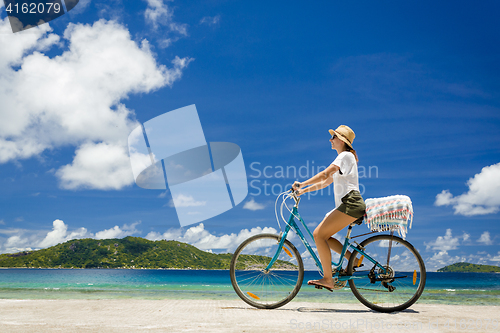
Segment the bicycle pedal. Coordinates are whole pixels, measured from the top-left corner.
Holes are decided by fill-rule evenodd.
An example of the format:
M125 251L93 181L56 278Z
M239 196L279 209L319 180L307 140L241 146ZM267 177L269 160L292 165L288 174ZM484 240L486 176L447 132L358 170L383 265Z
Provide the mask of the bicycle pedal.
M316 285L315 284L315 288L318 289L323 289L323 287Z

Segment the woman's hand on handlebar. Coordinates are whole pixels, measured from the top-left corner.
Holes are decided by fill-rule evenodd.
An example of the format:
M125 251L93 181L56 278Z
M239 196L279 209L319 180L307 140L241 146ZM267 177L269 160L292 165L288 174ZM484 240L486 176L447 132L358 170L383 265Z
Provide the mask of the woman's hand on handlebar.
M298 196L299 196L304 193L300 190L300 188L302 184L299 182L297 181L296 180L292 186L292 191Z

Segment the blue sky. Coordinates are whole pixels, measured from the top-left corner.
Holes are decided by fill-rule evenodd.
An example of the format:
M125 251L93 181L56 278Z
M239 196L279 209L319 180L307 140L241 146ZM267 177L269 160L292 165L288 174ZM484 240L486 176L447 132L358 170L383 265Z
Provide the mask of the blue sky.
M365 1L306 4L302 2L166 1L84 1L66 15L29 32L12 34L3 7L0 13L0 253L47 247L66 240L85 237L103 238L132 236L177 239L214 252L232 251L249 234L278 227L274 216L274 201L279 190L300 177L291 172L282 174L279 168L302 169L304 177L312 175L312 167L329 165L337 154L330 149L328 129L347 124L356 132L355 146L364 175L360 180L365 198L402 194L410 195L416 215L407 239L419 249L430 271L459 260L500 266L500 94L500 30L498 2ZM241 146L249 183L249 196L236 208L196 225L180 228L169 191L145 190L134 185L126 145L128 135L135 126L163 113L195 103L207 141L228 141ZM302 201L301 214L312 229L333 206L333 197L326 192Z

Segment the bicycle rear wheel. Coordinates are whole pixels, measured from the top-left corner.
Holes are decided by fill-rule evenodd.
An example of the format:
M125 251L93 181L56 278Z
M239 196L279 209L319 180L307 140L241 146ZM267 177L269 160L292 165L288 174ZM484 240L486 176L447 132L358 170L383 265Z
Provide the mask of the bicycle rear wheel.
M299 291L302 284L304 272L303 263L300 255L297 249L286 239L282 249L278 248L279 242L279 236L271 234L260 234L249 238L242 243L237 249L232 258L230 266L230 275L232 284L235 291L242 300L251 305L257 308L276 308L284 305L293 299ZM280 249L280 255L270 270L265 271L274 254Z
M355 277L348 282L351 290L357 299L366 306L376 311L383 312L400 311L407 308L416 302L424 290L426 278L426 272L424 262L416 249L408 242L396 236L390 235L378 235L362 241L360 245L365 248L364 252L369 255L387 269L385 273L366 259L362 262L367 269L362 271L358 269L353 274L355 258L361 258L359 252L351 256L348 265L347 273Z

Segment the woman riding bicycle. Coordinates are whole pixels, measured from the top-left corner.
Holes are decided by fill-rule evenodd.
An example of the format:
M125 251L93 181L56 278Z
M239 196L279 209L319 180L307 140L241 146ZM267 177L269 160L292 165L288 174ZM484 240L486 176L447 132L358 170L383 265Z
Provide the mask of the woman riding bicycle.
M342 244L332 236L365 214L365 203L359 191L358 172L357 162L358 160L356 153L352 146L355 135L351 128L342 124L335 130L330 129L331 138L330 139L332 149L336 150L338 154L337 158L324 171L320 172L304 182L295 182L293 188L298 190L298 195L325 188L333 182L334 184L335 206L333 210L326 214L322 221L316 228L313 233L314 238L322 266L324 275L322 279L308 281L308 284L323 287L331 291L334 287L334 282L332 276L331 254L330 249L340 253L342 249ZM349 259L351 252L346 252L346 258Z

